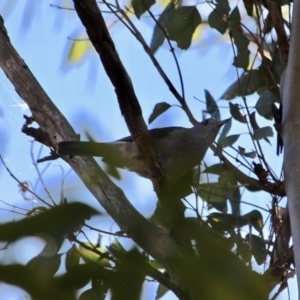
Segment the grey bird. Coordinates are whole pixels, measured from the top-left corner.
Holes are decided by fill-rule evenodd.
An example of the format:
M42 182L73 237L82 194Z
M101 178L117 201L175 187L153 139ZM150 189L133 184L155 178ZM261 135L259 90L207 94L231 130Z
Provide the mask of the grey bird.
M149 130L159 156L160 162L168 177L179 177L200 164L209 147L214 141L220 129L229 119L221 121L213 119L206 119L192 128L174 127L157 128ZM58 154L64 156L68 155L75 156L97 156L102 157L104 162L119 168L127 169L137 173L141 176L146 178L150 177L136 145L131 136L129 136L116 141L107 143L71 141L63 141L58 144Z

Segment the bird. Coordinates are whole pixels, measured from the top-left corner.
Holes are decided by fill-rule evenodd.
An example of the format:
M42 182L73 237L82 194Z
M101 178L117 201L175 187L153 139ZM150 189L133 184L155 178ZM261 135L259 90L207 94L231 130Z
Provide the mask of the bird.
M173 178L178 177L186 173L201 163L208 149L214 141L221 127L230 120L230 118L221 121L209 118L197 124L193 128L175 127L167 127L151 129L149 132L158 153L159 160L167 176ZM102 157L102 161L113 166L135 172L145 178L150 178L147 168L132 137L129 136L112 142L105 143L78 141L65 141L58 143L58 148L57 153L61 156L91 156Z

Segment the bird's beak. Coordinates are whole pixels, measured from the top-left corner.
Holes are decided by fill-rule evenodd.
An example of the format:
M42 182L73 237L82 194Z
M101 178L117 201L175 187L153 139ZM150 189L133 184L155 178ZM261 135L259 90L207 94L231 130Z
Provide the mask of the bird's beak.
M222 121L220 121L219 126L221 127L233 118L229 118L227 119L226 119Z

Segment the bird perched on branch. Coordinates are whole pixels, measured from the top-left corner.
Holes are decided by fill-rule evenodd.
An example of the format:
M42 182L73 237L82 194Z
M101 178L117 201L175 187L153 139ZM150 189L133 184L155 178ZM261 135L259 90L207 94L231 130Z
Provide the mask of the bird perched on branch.
M159 159L163 168L169 177L177 177L185 173L200 164L209 147L214 141L220 129L229 119L221 121L213 119L206 119L192 128L174 127L167 127L148 130L151 136L159 156ZM119 168L127 169L137 173L141 176L146 178L150 178L147 169L135 143L131 136L113 142L107 143L86 142L72 141L65 141L58 144L58 155L96 156L103 157L104 162Z

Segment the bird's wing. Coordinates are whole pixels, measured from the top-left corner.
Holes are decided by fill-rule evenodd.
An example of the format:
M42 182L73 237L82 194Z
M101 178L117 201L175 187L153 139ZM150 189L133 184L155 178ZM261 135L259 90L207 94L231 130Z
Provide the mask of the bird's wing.
M149 130L150 135L154 140L159 139L161 139L167 137L170 133L175 131L178 130L186 129L187 128L179 127L166 127L162 128L157 128ZM116 141L116 142L120 141L129 142L133 142L133 140L132 136L128 136L126 137L125 137Z

